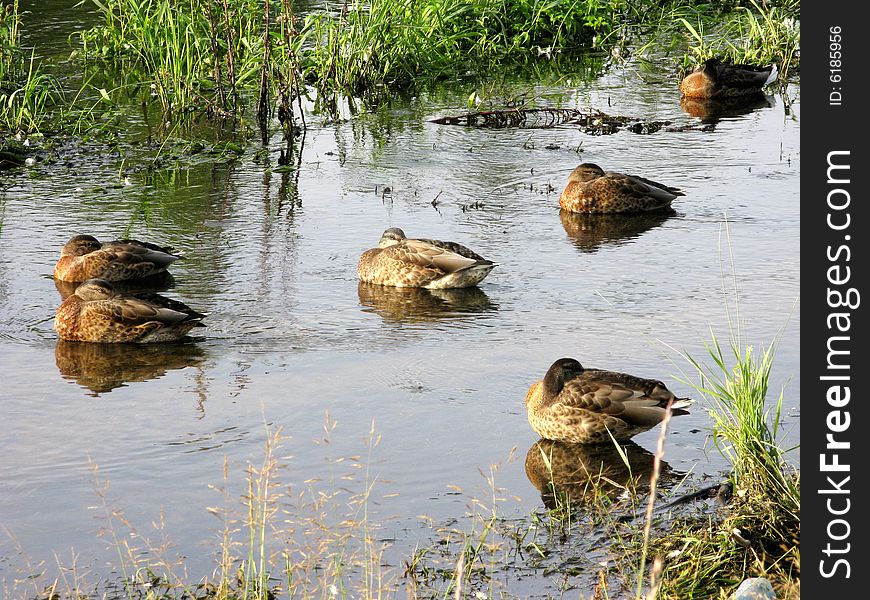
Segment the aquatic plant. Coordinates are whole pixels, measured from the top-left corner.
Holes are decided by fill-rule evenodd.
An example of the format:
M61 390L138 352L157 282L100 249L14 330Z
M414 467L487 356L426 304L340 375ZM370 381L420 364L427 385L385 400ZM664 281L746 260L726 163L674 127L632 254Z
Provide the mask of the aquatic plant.
M711 364L681 352L699 377L698 383L686 381L705 399L712 422L711 438L715 446L731 466L729 477L733 491L726 514L703 520L683 519L666 535L653 541L651 553L667 557L661 576L660 596L666 598L710 597L722 589L734 588L748 576L765 576L772 580L781 598L799 598L800 546L800 475L795 466L786 459L789 449L783 447L781 419L783 390L772 401L769 397L771 376L777 344L776 340L759 352L743 341L736 284L733 290L733 310L724 286L723 291L729 327L729 339L726 351L713 332L706 348Z
M730 476L734 491L730 507L724 519L708 528L686 521L672 533L669 540L659 540L659 551L683 546L683 550L668 562L663 575L662 588L666 597L697 597L729 584L733 586L749 576L766 576L775 580L777 586L791 589L799 573L800 476L785 457L786 452L778 437L783 396L782 391L772 405L768 401L769 382L776 343L756 353L752 346L740 347L739 337L732 337L729 343L730 352L724 351L714 334L707 350L713 366L687 356L702 380L695 387L709 403L714 444L733 467Z
M693 42L683 60L683 67L701 63L707 59L716 56L737 63L760 65L777 63L782 79L795 67L795 60L799 57L800 41L799 0L788 0L781 6L766 3L760 4L754 0L750 0L750 6L736 8L724 22L713 25L712 32L705 34L703 21L699 19L695 25L683 17L679 20L691 36Z
M574 53L592 47L597 38L611 31L619 0L590 0L537 2L532 0L428 0L421 2L414 0L348 0L336 11L324 11L308 14L302 33L306 40L303 64L303 70L307 80L317 87L322 96L338 92L350 96L358 96L382 87L399 88L417 80L464 76L471 72L482 72L498 64L529 61L553 55Z
M641 24L644 41L636 46L633 53L645 60L654 56L660 59L663 52L671 56L676 68L676 76L681 78L697 65L712 57L716 57L734 62L761 66L776 63L779 70L779 80L784 81L793 70L799 68L800 48L800 0L765 1L749 0L741 2L708 3L689 0L675 0L668 4L659 6L646 3L632 5L629 19L617 33L625 40L636 36L637 24Z
M54 107L63 104L64 96L62 88L56 78L43 72L36 61L33 51L26 54L20 46L20 32L21 20L19 10L19 4L17 0L0 10L0 129L13 133L28 133L39 132L47 122Z
M81 46L79 53L84 59L105 61L141 69L144 81L168 118L180 118L193 113L229 118L242 115L256 99L258 117L262 121L272 114L269 99L276 96L284 112L279 115L282 121L291 119L290 106L299 93L296 65L297 38L293 10L288 0L281 0L277 14L272 14L271 4L250 0L223 0L218 3L198 0L176 3L165 0L90 0L104 16L104 24L78 33Z

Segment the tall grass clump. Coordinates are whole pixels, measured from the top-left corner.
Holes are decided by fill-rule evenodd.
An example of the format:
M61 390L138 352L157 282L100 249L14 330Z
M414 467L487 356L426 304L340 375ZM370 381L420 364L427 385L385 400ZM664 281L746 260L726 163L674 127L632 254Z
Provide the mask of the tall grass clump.
M237 117L256 104L261 120L273 113L269 102L276 96L285 113L299 93L296 54L298 38L291 3L287 0L275 4L256 0L187 0L177 3L166 0L82 0L92 2L103 15L103 24L79 33L82 56L87 60L97 60L141 71L142 81L167 116L174 118L195 114L225 117Z
M543 55L573 52L591 47L596 37L605 35L611 31L620 0L421 0L346 0L339 10L313 13L306 17L304 32L306 38L304 68L307 80L314 83L322 94L337 92L350 96L358 96L382 86L406 86L417 79L437 79L462 77L469 71L481 72L500 63L529 61Z
M13 133L30 133L39 132L48 122L53 108L63 105L64 97L63 91L57 79L41 71L33 52L27 53L20 47L20 32L21 20L19 10L19 4L16 0L0 9L0 129Z
M783 394L782 390L772 403L768 402L769 382L776 347L775 343L757 352L752 346L740 347L733 337L729 344L729 352L725 352L714 334L707 348L713 366L705 365L690 357L690 361L701 377L701 384L696 387L712 406L709 413L713 421L712 434L715 445L732 466L732 478L747 497L774 503L785 517L795 522L799 520L800 500L799 479L785 457L786 452L779 439Z
M783 399L782 391L772 402L768 395L776 343L757 352L752 346L741 346L739 335L732 335L727 350L714 335L707 347L709 364L685 355L701 379L694 387L708 403L708 411L713 421L712 438L715 446L731 465L730 478L734 493L724 517L687 518L678 520L667 533L650 543L650 553L664 558L657 598L724 597L747 577L765 577L771 580L780 599L799 598L800 564L800 475L786 459L786 450L782 447L780 419Z
M683 17L679 19L691 38L692 42L683 60L683 67L687 68L692 64L698 64L713 56L724 58L736 63L762 65L774 63L778 65L780 76L785 78L792 69L796 68L799 61L800 39L800 0L787 0L778 4L749 0L749 6L738 6L724 22L712 25L712 30L705 33L705 22L700 19L693 23Z
M800 597L800 476L794 464L788 461L781 422L784 391L773 395L770 384L779 335L770 345L759 349L744 343L735 283L734 320L726 302L730 332L727 344L723 344L712 331L704 361L686 353L681 353L697 374L698 383L690 383L705 401L712 422L711 437L713 444L730 465L729 478L733 492L725 516L686 519L652 544L652 552L661 557L667 556L661 578L660 598L717 597L721 590L733 590L746 577L766 577L771 580L781 600Z

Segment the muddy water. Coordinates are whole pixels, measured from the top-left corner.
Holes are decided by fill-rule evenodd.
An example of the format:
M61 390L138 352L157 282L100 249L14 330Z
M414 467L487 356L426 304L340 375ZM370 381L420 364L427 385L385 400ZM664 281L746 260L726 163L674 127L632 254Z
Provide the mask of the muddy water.
M311 116L298 171L277 173L281 139L271 139L265 159L249 153L227 163L123 174L111 156L3 174L0 202L0 362L3 366L0 480L0 522L11 534L0 539L0 572L8 580L21 574L22 556L51 563L74 552L99 572L118 554L98 531L106 524L98 482L109 482L103 496L145 535L158 519L195 580L211 572L220 523L206 508L221 503L224 462L229 464L232 498L242 493L245 464L261 462L268 431L283 430L281 481L298 489L315 478L336 489L376 479L369 517L396 524L392 536L411 545L429 535L417 517L425 514L437 522L463 515L471 496L488 494L483 472L498 464L496 484L506 491L505 515L526 515L544 505L524 467L526 453L538 440L525 419L523 395L557 357L574 356L584 363L663 379L679 395L695 395L683 379L698 380L677 350L703 359L711 328L726 342L731 322L740 324L744 342L759 348L781 335L774 371L774 392L785 386L782 426L793 444L799 439L799 88L760 106L707 124L680 108L673 76L628 64L592 81L533 89L540 102L670 122L695 130L589 136L570 124L552 129L487 130L429 124L428 119L463 110L471 89L461 86L339 122L325 123ZM130 236L171 245L185 253L164 293L210 315L192 341L158 348L105 348L59 343L51 325L60 295L50 276L61 245L76 232L107 238ZM401 226L408 235L458 241L499 264L477 289L436 293L392 290L357 284L355 261L389 226ZM668 217L590 222L559 213L558 195L568 173L583 160L683 188ZM706 439L711 423L701 401L691 414L674 420L667 443L667 462L680 472L717 475L726 465ZM657 429L633 438L643 451L655 451ZM352 455L370 465L366 475L334 460ZM381 442L371 450L367 441L373 428Z

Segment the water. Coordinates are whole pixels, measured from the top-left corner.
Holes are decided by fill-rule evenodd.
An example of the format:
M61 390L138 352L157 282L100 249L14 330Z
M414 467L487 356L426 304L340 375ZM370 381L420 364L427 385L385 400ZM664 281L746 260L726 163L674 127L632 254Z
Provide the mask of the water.
M281 141L273 138L264 161L245 154L239 161L123 174L110 158L0 174L0 361L3 367L0 480L0 522L9 532L0 539L0 578L10 581L22 573L24 561L68 562L73 550L98 573L116 560L115 544L97 534L107 523L98 486L108 481L104 496L145 536L158 519L195 581L211 572L221 524L206 508L220 504L225 459L231 472L227 490L235 503L244 490L244 466L261 463L268 431L280 430L288 437L281 449L281 482L292 487L359 488L364 479L376 480L368 515L408 546L431 535L417 516L426 515L438 523L463 515L472 496L487 496L489 465L498 465L496 483L510 498L502 508L508 515L527 515L544 504L524 471L525 454L538 440L525 419L524 392L559 357L664 380L680 397L697 395L681 378L696 379L677 349L703 359L711 328L725 342L737 285L743 340L759 349L781 334L772 384L774 392L785 386L783 422L787 443L799 440L799 88L791 84L786 105L782 96L747 113L723 117L711 129L589 136L575 128L488 130L430 124L427 119L464 110L467 86L408 99L371 114L328 124L310 118L299 172L275 173ZM72 348L57 341L51 322L60 297L50 276L61 246L77 232L110 239L127 235L175 247L187 256L172 267L175 284L164 293L210 315L191 343L163 348ZM452 294L405 292L358 285L355 261L390 226L401 226L408 235L459 241L499 264L479 288ZM671 217L592 229L559 213L558 196L569 172L583 160L683 188ZM587 84L533 89L543 104L560 98L566 106L694 126L701 122L681 109L675 81L667 72L648 74L631 63ZM706 438L711 422L701 404L671 423L666 456L672 468L701 476L719 474L726 465ZM641 448L654 452L658 428L633 438ZM355 455L369 470L351 468ZM369 450L372 429L381 442Z

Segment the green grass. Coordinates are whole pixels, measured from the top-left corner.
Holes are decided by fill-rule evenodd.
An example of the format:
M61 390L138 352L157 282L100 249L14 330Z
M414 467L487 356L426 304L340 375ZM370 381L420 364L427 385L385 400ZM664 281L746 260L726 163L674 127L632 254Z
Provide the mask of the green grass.
M304 24L305 49L303 60L305 78L316 86L322 95L338 92L355 97L381 86L392 88L406 87L417 80L464 77L469 72L482 72L501 64L530 62L557 54L574 54L592 47L596 38L610 33L621 2L614 0L552 0L543 2L531 0L373 0L368 2L349 0L333 13L327 11L310 14Z
M67 101L56 79L17 47L20 20L16 1L0 17L0 128L10 131L42 131L51 128L73 134L112 135L126 110L160 110L151 118L156 136L179 135L205 121L249 133L272 125L275 116L286 133L296 135L305 126L303 100L314 100L314 109L334 118L346 104L355 114L358 102L369 108L393 97L442 80L478 82L522 69L535 70L543 64L570 71L577 58L594 56L600 61L629 52L637 34L654 39L636 52L642 54L650 47L679 49L683 70L715 53L738 62L762 63L777 62L784 78L799 56L799 1L735 4L677 0L667 3L618 0L351 0L317 6L300 19L289 0L182 0L82 0L102 13L103 23L70 36L86 84Z
M167 0L82 0L91 2L103 14L104 24L78 33L80 45L79 56L88 61L101 61L137 69L143 74L141 83L147 86L167 117L179 120L193 113L225 118L241 116L255 102L267 106L269 97L277 97L286 110L297 92L295 18L289 1L265 3L254 0L188 0L178 3ZM262 118L270 116L267 109Z
M714 335L707 351L710 364L686 356L701 378L694 386L707 402L713 423L711 434L715 446L730 463L733 497L724 517L703 521L684 519L678 521L666 535L658 537L652 544L652 553L659 557L667 555L659 592L660 598L717 597L720 590L732 590L746 577L763 576L771 579L781 599L799 597L800 546L800 477L788 460L779 438L783 392L772 402L769 398L769 381L775 353L775 344L756 352L752 346L742 347L734 336L725 350Z
M699 64L712 57L720 57L735 63L758 65L777 64L782 78L786 78L796 64L800 46L800 0L788 0L781 5L762 3L750 0L749 6L739 7L723 22L707 27L702 19L698 19L693 23L682 16L679 20L691 36L691 42L682 64L685 70L693 64Z
M765 66L775 62L778 68L780 81L785 81L791 72L799 69L800 29L800 0L727 2L711 3L676 0L656 7L644 3L633 8L633 16L620 34L623 39L640 37L643 41L637 45L633 53L645 60L671 60L675 67L675 77L682 77L694 67L713 57L737 63ZM637 26L642 23L640 32Z
M704 400L712 423L711 442L730 465L729 477L734 492L724 514L704 519L681 519L665 534L652 541L650 554L660 558L665 557L658 598L724 597L746 577L768 577L781 600L800 597L800 474L787 457L789 449L784 447L781 421L784 392L772 393L770 384L779 335L767 346L759 349L744 342L736 282L733 293L733 315L729 308L728 294L724 295L729 327L728 343L723 345L712 331L705 360L682 353L698 377L697 383L686 380Z
M62 88L56 78L42 71L35 59L33 52L27 53L20 46L20 33L21 21L18 0L0 9L0 131L16 134L26 134L42 131L49 121L53 108L64 105L64 96Z

